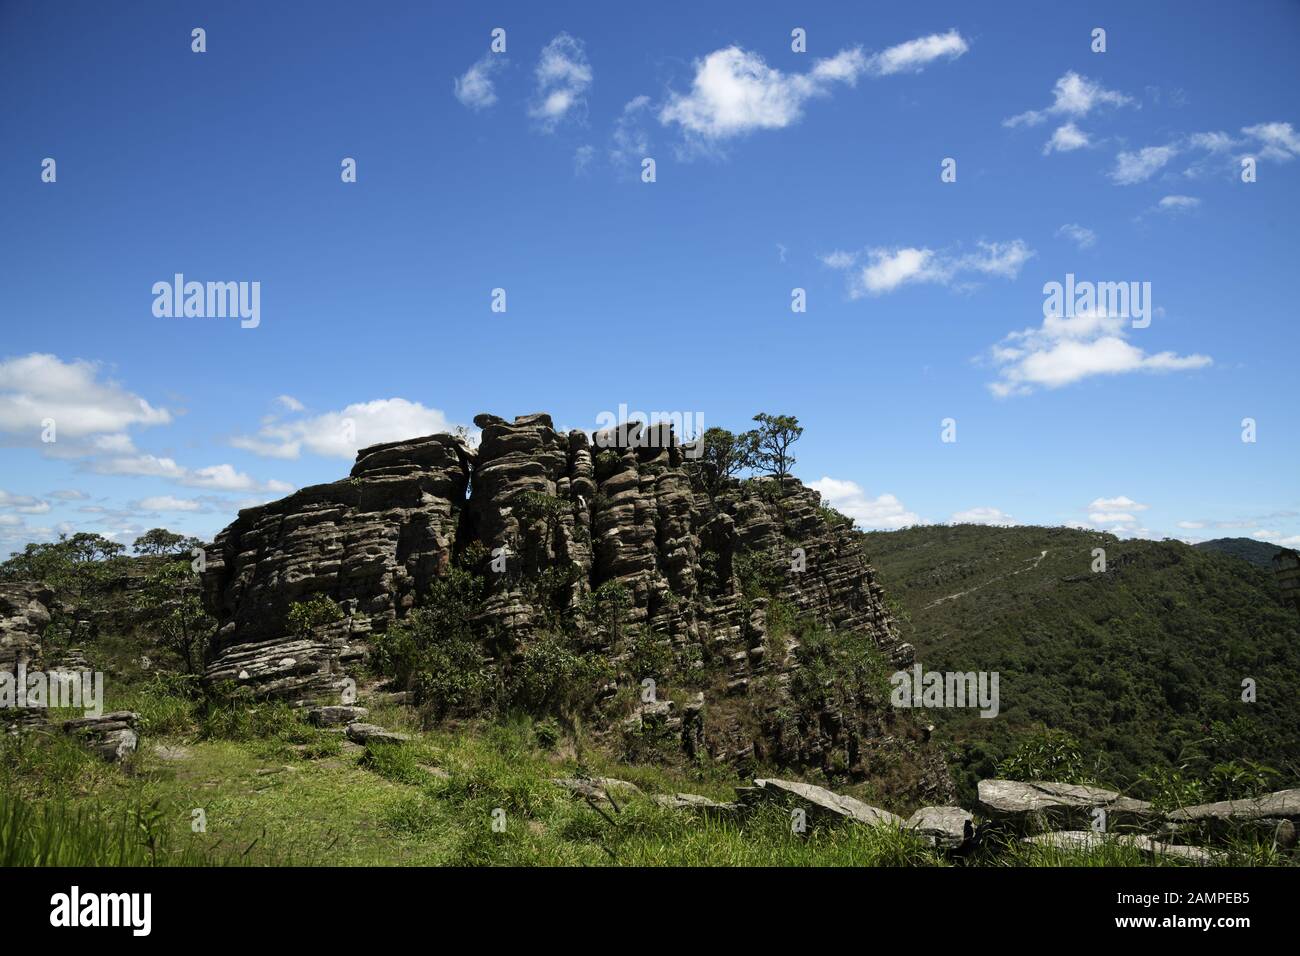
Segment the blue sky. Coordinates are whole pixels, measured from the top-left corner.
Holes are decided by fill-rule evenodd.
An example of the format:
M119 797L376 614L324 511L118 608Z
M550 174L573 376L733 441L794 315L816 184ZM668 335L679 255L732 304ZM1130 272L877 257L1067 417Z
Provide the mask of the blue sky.
M868 528L965 519L1089 526L1190 541L1233 534L1300 542L1294 286L1300 189L1300 4L1150 4L820 5L811 14L780 3L626 4L39 3L0 3L0 269L0 554L73 528L131 538L154 525L210 536L247 505L346 474L357 446L470 423L476 413L551 412L559 426L591 429L606 410L682 411L739 431L756 411L795 414L806 427L795 472ZM188 280L260 283L260 320L155 316L153 286L179 272ZM1149 326L1101 310L1048 323L1042 287L1070 273L1082 281L1151 283ZM506 30L505 53L490 52L493 28ZM357 182L341 181L343 158L356 160ZM807 312L791 311L794 288L806 290ZM506 312L491 311L494 288L506 289ZM192 52L193 28L206 30L206 52ZM956 159L956 182L941 181L944 159ZM792 51L793 29L805 29L807 52ZM1106 52L1092 52L1095 27L1106 29ZM1257 441L1242 442L1244 418L1255 419ZM956 442L941 441L946 418L956 420ZM641 181L644 158L655 160L655 182ZM1241 181L1244 158L1255 160L1255 182ZM55 159L55 182L41 181L44 159Z

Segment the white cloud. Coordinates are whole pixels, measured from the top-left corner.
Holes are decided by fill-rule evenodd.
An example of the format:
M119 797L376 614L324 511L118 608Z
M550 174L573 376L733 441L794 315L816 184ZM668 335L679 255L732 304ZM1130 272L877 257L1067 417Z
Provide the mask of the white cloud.
M918 70L938 58L959 56L969 47L956 30L944 34L924 37L904 43L867 58L859 46L842 50L833 57L818 59L806 73L786 73L767 65L760 55L732 46L714 51L694 63L695 73L689 94L671 93L658 115L662 125L678 124L691 139L709 141L721 141L762 129L781 129L798 122L809 99L829 95L835 84L855 85L859 75L868 74L880 76Z
M995 507L977 507L968 510L954 513L950 519L950 523L957 524L966 523L988 525L1011 525L1016 523L1014 518Z
M658 115L663 125L678 124L689 134L711 140L722 140L760 129L780 129L800 120L805 102L812 97L828 95L832 83L841 82L853 85L867 63L858 49L843 51L830 61L820 60L806 74L787 74L768 66L760 56L734 46L714 51L696 62L692 88L689 94L672 93Z
M1112 511L1118 509L1130 511L1144 511L1149 509L1149 505L1138 502L1127 496L1120 496L1112 498L1095 498L1088 506L1088 510L1096 511L1101 510Z
M1166 165L1179 151L1173 144L1162 146L1146 147L1136 152L1121 152L1117 155L1114 168L1109 175L1116 184L1129 185L1146 181Z
M893 494L883 494L873 499L855 482L824 477L808 485L820 493L824 502L854 520L862 529L895 529L925 523L918 515L907 510Z
M1293 129L1290 123L1278 122L1271 122L1243 128L1243 133L1260 144L1260 155L1271 160L1285 162L1300 154L1300 137Z
M919 283L949 284L963 274L976 273L1014 279L1026 261L1036 254L1020 239L1007 242L977 242L978 251L964 254L940 253L928 248L906 247L869 249L865 251L867 262L859 266L859 254L837 250L821 256L821 260L827 267L849 272L849 296L855 299L867 295L879 295L894 291L904 285Z
M641 94L625 104L616 122L611 138L609 153L610 162L616 167L630 173L633 169L639 174L641 160L650 153L650 142L648 133L641 122L641 118L650 112L650 97Z
M167 495L144 498L135 504L141 511L194 512L203 510L203 504L193 499L185 499Z
M311 417L266 423L254 436L239 436L231 440L232 445L264 457L298 459L304 450L318 455L352 459L360 448L381 443L452 431L454 427L442 412L402 398L391 398L349 405L341 410Z
M1013 279L1017 276L1024 263L1036 254L1022 240L1016 239L1006 243L978 241L977 245L981 251L959 257L953 261L949 267L951 272L973 271Z
M1090 142L1088 135L1082 131L1073 123L1069 122L1057 128L1050 139L1044 146L1042 151L1045 156L1055 152L1068 152L1089 146Z
M114 382L100 379L100 365L82 359L65 362L51 354L33 353L28 355L0 360L0 431L23 436L32 444L40 444L43 419L54 419L57 439L82 439L91 436L122 432L134 425L151 426L169 423L173 418L167 409L157 408Z
M587 59L582 41L561 32L543 48L535 73L537 83L533 104L529 112L545 131L551 131L568 116L586 110L585 94L592 84L593 72Z
M892 291L904 284L912 282L945 281L944 273L937 265L935 253L931 250L908 247L894 250L874 249L869 252L871 262L862 269L859 278L862 286L869 294L879 294Z
M1177 527L1184 530L1197 530L1205 528L1205 523L1200 521L1177 521Z
M1221 131L1192 134L1188 139L1191 146L1213 152L1223 152L1231 148L1234 144L1233 139L1227 134Z
M1149 505L1135 500L1130 497L1122 495L1110 498L1098 497L1086 506L1087 518L1085 522L1074 523L1076 527L1106 530L1119 535L1149 534L1149 529L1140 526L1142 520L1136 516L1149 509Z
M1087 249L1095 245L1097 237L1094 231L1078 224L1064 224L1055 232L1058 237L1063 236L1073 241L1079 249Z
M1119 92L1105 89L1100 84L1070 70L1057 80L1053 89L1053 103L1044 109L1027 111L1004 120L1003 126L1013 127L1021 125L1038 125L1050 116L1086 117L1097 106L1123 106L1132 102L1132 98Z
M969 50L968 42L953 28L944 34L935 34L915 39L889 48L869 58L868 69L879 75L889 75L902 72L915 72L939 58L955 59Z
M57 499L66 501L85 500L91 497L86 493L76 489L61 489L50 492L48 496Z
M291 412L300 412L305 410L305 406L297 399L288 395L280 395L275 400L277 404Z
M1045 317L1042 326L1011 333L989 351L989 356L998 369L998 380L988 386L996 397L1031 394L1038 386L1054 389L1097 375L1112 375L1133 372L1168 372L1201 368L1212 364L1211 357L1197 354L1182 357L1168 351L1150 355L1127 341L1129 319L1087 312L1073 317Z
M492 75L504 65L505 59L502 55L488 53L475 63L461 76L454 80L454 95L465 106L473 110L482 110L494 105L498 100Z
M1202 201L1198 198L1184 195L1167 195L1158 201L1158 208L1162 211L1174 213L1192 210L1200 206Z

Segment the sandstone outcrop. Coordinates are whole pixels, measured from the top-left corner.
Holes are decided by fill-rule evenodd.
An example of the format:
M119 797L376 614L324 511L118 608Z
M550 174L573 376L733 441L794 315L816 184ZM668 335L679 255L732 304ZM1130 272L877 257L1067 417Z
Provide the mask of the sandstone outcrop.
M51 621L50 606L53 600L53 591L44 585L21 583L0 583L0 670L16 673L18 659L26 660L34 670L40 658L42 637L45 628Z
M768 598L746 593L746 576L760 575L770 598L828 629L867 636L884 660L899 666L911 663L911 648L898 640L879 585L852 529L825 516L818 493L789 476L730 483L712 498L693 484L688 448L678 443L667 424L596 433L558 432L546 414L507 419L478 415L481 440L475 450L453 435L436 435L362 449L348 479L307 488L265 506L246 510L215 539L203 578L204 604L220 624L206 678L305 703L337 702L340 687L370 646L370 638L421 605L433 581L475 553L489 589L481 614L483 629L495 635L491 655L525 647L558 615L579 624L594 648L617 665L627 660L626 633L649 634L677 659L695 661L710 676L683 688L694 699L681 709L664 695L630 715L627 731L671 735L690 754L706 752L715 759L826 767L861 776L871 758L899 751L919 767L914 784L933 803L952 799L946 768L907 717L861 700L827 699L811 711L786 706L798 643L772 640L767 633ZM292 603L325 594L343 608L343 620L295 634L287 619ZM628 595L618 630L590 617L590 596L611 583ZM738 702L745 702L754 720L738 719Z

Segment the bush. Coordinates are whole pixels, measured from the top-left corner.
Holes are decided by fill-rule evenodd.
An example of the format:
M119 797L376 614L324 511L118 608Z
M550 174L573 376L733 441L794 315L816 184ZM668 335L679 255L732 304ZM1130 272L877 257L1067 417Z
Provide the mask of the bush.
M308 635L319 627L338 622L344 618L344 612L333 599L325 595L319 595L304 602L292 602L287 617L287 624L292 632L301 636Z
M481 710L490 703L496 685L482 650L475 623L481 611L487 585L483 578L464 569L454 567L431 585L426 605L375 637L371 660L377 671L413 693L416 704L427 707L436 720L452 713Z
M564 714L583 710L595 703L602 688L614 678L613 668L604 657L596 653L579 653L568 646L563 639L554 635L545 635L524 650L511 675L509 686L510 700L536 714L553 713Z

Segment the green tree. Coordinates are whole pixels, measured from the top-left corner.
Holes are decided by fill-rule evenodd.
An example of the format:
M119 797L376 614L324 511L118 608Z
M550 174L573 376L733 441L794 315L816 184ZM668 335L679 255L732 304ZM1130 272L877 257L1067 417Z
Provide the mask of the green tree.
M216 631L216 621L202 608L198 579L186 561L174 561L146 579L135 602L135 610L142 625L153 632L156 644L175 654L188 675L201 673L210 642Z
M692 480L714 500L726 482L751 465L754 457L758 432L752 431L738 435L719 427L713 427L706 430L699 440L702 445L697 458L689 460Z
M182 546L187 540L184 536L169 531L163 528L154 528L137 538L132 545L136 554L155 555L174 554L180 552Z
M796 460L790 452L791 446L801 437L803 430L796 417L785 415L771 415L759 412L753 419L758 425L753 443L752 463L755 468L769 473L779 478L789 474Z

